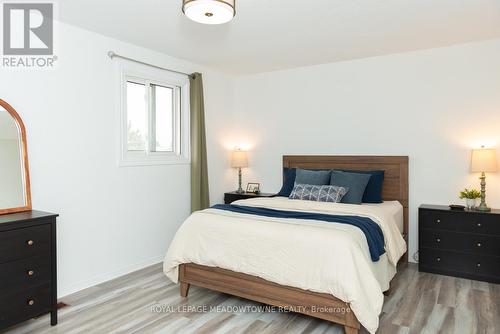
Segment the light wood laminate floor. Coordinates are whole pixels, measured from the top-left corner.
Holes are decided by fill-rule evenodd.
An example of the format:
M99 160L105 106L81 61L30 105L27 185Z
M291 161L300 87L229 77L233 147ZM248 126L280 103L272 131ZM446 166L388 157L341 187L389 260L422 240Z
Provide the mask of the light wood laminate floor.
M10 329L7 334L37 333L91 334L126 333L343 333L343 327L294 313L264 312L243 312L240 308L263 305L257 303L196 287L191 287L188 299L180 298L179 287L171 283L163 274L159 264L62 298L62 301L70 305L61 309L59 315L59 325L50 328L48 316L34 319ZM418 272L416 264L402 266L392 283L391 293L386 297L378 333L451 333L463 334L472 333L500 333L500 285L486 283L451 277ZM203 312L211 307L218 308L224 312ZM158 312L151 311L154 306L158 306Z

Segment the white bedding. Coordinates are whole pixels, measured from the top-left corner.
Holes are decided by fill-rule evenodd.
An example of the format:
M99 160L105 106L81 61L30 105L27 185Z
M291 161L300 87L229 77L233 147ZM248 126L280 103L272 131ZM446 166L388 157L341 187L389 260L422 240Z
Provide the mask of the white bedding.
M317 292L328 293L350 304L351 308L362 325L372 334L376 331L383 302L383 292L389 288L389 283L396 272L395 264L406 251L406 245L398 227L398 220L402 220L402 206L397 202L386 202L382 204L368 204L358 205L292 200L283 197L250 199L232 203L242 205L274 208L284 210L303 211L334 214L368 216L380 225L384 235L386 252L376 263L371 260L366 239L362 231L351 225L330 223L310 220L273 218L209 209L193 213L181 226L171 244L164 261L164 272L174 282L178 282L178 265L185 263L193 263L226 269L259 277L280 284Z
M392 214L396 225L401 234L403 235L404 231L403 206L397 201L386 201L380 204L363 204L363 206L377 206L383 208L384 211L387 211L387 214Z

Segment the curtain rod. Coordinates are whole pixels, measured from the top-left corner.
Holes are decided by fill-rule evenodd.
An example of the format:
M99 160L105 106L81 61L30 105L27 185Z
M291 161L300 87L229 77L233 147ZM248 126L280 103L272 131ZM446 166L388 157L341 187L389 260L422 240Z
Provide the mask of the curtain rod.
M134 59L124 56L118 54L113 51L108 51L108 55L111 59L115 58L119 58L127 60L138 63L144 65L164 70L183 75L189 76L192 75L184 72L173 70L159 66L152 64L147 63L139 60Z

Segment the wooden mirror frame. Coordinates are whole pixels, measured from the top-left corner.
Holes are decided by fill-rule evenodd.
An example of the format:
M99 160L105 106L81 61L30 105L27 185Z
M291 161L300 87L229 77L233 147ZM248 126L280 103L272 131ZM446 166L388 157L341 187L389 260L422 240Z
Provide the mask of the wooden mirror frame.
M0 98L0 106L4 108L14 119L16 123L21 136L21 140L22 158L24 170L24 182L23 182L25 197L25 206L13 208L0 208L0 215L5 214L28 211L32 210L31 193L28 157L27 147L26 130L24 124L21 118L14 108L6 102Z

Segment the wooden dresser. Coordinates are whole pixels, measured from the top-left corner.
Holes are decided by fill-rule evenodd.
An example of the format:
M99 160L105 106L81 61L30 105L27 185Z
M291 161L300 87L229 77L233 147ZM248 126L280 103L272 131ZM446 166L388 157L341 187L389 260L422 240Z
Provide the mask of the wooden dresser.
M0 215L0 332L4 329L18 323L51 312L51 325L57 325L57 291L56 268L56 219L58 215L39 211L28 211L19 213Z
M496 283L500 283L500 210L493 210L489 213L483 213L472 211L454 211L445 206L423 205L419 209L419 270L421 271L472 279Z

